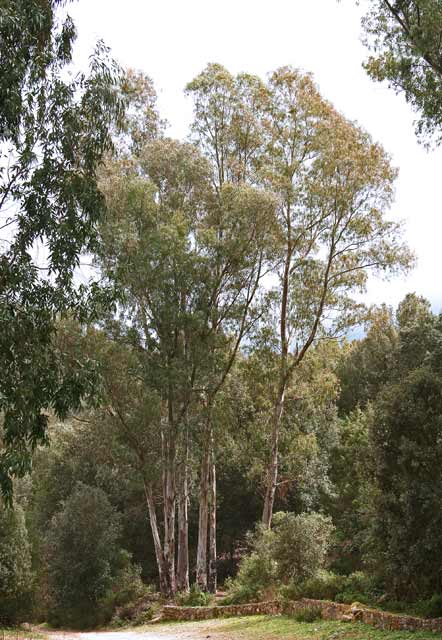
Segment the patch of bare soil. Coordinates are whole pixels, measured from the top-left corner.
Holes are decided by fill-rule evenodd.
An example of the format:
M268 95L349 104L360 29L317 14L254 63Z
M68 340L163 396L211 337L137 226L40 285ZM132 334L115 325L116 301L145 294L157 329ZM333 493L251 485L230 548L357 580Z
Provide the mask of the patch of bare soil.
M50 640L199 640L210 639L213 633L217 640L227 640L225 635L217 631L217 627L222 626L224 620L210 620L206 621L154 625L150 628L143 627L142 629L124 629L116 631L77 632L63 631L52 631L48 633Z

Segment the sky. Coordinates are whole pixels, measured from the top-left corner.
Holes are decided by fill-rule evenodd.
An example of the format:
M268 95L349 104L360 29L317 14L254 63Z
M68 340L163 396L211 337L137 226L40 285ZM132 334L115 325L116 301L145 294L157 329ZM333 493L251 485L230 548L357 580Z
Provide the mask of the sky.
M210 62L221 63L233 73L244 71L264 76L282 65L290 65L312 74L323 96L348 118L363 127L387 150L399 172L391 217L405 221L405 239L417 255L417 267L406 277L400 276L386 282L371 278L364 298L368 303L397 305L406 293L414 291L429 299L435 312L442 311L441 265L442 261L442 182L441 178L442 148L428 151L415 139L414 127L415 116L401 95L397 95L385 85L371 81L361 66L368 53L362 43L360 21L365 6L357 7L353 0L186 0L78 0L68 7L79 34L75 54L75 64L84 67L96 41L101 37L111 49L112 55L122 66L144 71L153 78L158 93L161 116L171 124L166 134L181 139L186 137L192 116L192 102L184 96L183 88Z

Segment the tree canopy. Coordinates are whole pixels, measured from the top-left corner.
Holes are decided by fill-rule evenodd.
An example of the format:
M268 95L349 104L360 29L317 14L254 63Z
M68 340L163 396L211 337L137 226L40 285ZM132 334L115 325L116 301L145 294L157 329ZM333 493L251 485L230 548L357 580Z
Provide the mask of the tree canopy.
M104 199L97 186L97 169L112 146L112 130L120 115L122 104L115 87L120 75L118 67L110 60L105 46L100 42L90 60L90 74L78 73L71 78L66 73L72 60L72 48L77 34L72 21L63 11L64 2L53 0L47 2L12 0L1 3L0 54L2 62L0 85L0 139L1 147L0 180L0 350L2 364L0 378L0 409L3 415L2 445L0 451L0 483L3 493L10 496L12 476L21 475L29 469L31 452L37 444L45 442L48 410L64 417L69 408L77 406L91 382L90 370L84 363L72 370L53 346L55 319L61 314L74 311L78 316L85 315L90 306L90 291L75 285L73 275L83 251L92 251L95 245L95 225L103 211Z

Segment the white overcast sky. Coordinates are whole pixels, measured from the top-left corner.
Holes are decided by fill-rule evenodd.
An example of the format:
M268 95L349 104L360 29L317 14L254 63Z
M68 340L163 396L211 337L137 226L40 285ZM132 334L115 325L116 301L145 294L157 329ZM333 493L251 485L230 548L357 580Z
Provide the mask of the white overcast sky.
M418 267L406 278L397 278L389 282L371 281L366 298L368 302L396 305L407 292L415 291L431 300L434 311L442 311L441 265L442 261L442 190L441 171L442 149L428 152L415 140L413 124L415 117L403 99L385 86L372 82L360 66L367 53L361 42L360 18L362 11L352 0L259 0L78 0L69 6L69 12L76 23L79 35L75 60L83 67L96 40L101 37L111 48L113 55L123 66L143 70L153 78L158 92L161 115L171 123L168 135L181 138L187 135L192 113L191 102L183 96L183 87L210 62L220 62L232 72L246 71L263 76L280 66L288 64L312 73L321 91L345 116L361 125L386 148L400 171L396 186L396 200L391 214L405 221L407 241L418 256Z

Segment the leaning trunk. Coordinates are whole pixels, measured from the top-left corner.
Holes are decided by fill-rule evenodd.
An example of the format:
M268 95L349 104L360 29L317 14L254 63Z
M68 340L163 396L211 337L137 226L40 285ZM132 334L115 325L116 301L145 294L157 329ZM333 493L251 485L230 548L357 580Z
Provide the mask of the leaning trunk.
M288 208L287 217L287 230L288 234L287 245L282 282L282 292L280 316L280 335L281 353L279 367L279 381L277 398L274 407L272 425L271 452L267 471L266 488L262 518L262 523L266 528L270 528L272 517L278 477L278 462L280 426L283 413L287 378L288 350L289 346L287 334L287 324L289 291L291 258L293 249L291 241L290 211Z
M148 483L144 480L144 486L146 501L148 508L149 517L151 528L159 577L160 592L164 595L169 595L170 591L170 587L167 568L161 543L155 506L152 489Z

